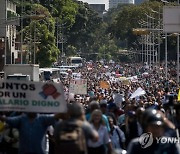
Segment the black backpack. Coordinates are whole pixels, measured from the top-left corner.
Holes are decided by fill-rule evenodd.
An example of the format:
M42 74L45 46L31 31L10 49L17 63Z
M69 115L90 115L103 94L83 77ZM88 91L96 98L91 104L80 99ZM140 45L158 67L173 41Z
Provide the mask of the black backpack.
M86 154L87 152L86 144L86 140L85 137L84 132L81 126L82 126L82 122L80 121L75 122L63 121L61 127L58 133L58 139L55 145L56 147L56 154Z

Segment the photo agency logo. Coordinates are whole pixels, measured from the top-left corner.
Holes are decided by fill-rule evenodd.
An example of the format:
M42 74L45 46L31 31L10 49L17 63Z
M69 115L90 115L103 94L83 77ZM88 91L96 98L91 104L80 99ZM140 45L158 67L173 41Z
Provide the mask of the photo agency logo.
M156 142L158 144L168 144L166 143L171 144L178 144L176 143L180 144L180 138L176 137L164 137L166 136L160 137L156 137L153 141L153 138L152 133L149 132L147 133L142 134L139 138L139 143L140 143L142 148L146 148L152 145L153 142Z
M153 141L152 133L148 132L150 133L144 133L140 136L139 140L139 144L140 143L142 148L146 148L152 145Z

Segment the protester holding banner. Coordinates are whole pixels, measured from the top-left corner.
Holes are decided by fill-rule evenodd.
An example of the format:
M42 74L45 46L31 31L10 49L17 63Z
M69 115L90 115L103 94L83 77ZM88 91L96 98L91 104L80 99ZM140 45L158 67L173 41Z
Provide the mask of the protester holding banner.
M19 154L29 154L33 153L38 154L45 154L46 142L45 137L48 126L56 124L55 123L57 118L58 119L60 116L60 114L52 115L42 115L35 113L26 113L21 115L13 117L5 117L1 116L0 119L6 122L10 126L18 129L19 131Z

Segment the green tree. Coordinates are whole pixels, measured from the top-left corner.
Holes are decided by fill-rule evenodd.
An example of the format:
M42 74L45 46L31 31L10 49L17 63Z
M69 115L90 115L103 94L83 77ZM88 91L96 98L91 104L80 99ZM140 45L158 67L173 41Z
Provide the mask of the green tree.
M97 29L99 28L101 23L102 23L102 20L99 16L98 18L98 14L90 8L89 7L86 3L81 2L77 2L78 6L78 12L76 16L74 25L70 28L70 30L66 32L67 38L68 36L67 43L68 44L70 44L76 48L78 50L75 52L78 52L82 54L83 55L89 54L94 52L91 47L94 43L95 34L96 30ZM68 52L67 50L66 52ZM70 54L69 52L68 54Z
M113 22L109 27L108 29L111 34L111 36L116 38L120 41L122 42L126 40L127 49L128 48L134 47L133 46L134 41L137 45L138 43L137 35L136 37L133 33L133 28L141 28L141 24L140 23L141 21L146 22L147 20L147 18L145 14L153 14L153 15L155 19L156 17L157 18L158 14L154 14L152 12L151 10L159 11L159 6L160 8L162 4L158 2L146 2L140 5L130 5L122 7L121 7L119 11L115 10L117 11L117 15L113 21ZM156 20L156 25L158 24L158 20ZM146 26L145 24L144 26Z
M40 67L48 67L52 65L52 63L56 61L60 52L59 51L57 47L55 45L55 38L54 34L55 30L55 22L48 10L46 8L39 4L31 4L31 12L33 12L36 16L34 17L36 18L29 21L29 25L27 25L24 29L24 39L30 42L30 52L32 56L31 58L31 62L33 62L33 59L35 59L35 63L39 62ZM38 17L42 17L40 16L44 15L44 18L38 18L37 19L38 15L41 15Z
M57 31L57 20L59 25L60 24L65 23L66 25L67 31L75 22L75 17L77 12L78 6L73 0L29 0L31 1L23 0L14 0L12 1L16 1L17 6L17 10L20 15L20 16L36 14L34 15L43 15L47 18L41 19L36 19L34 18L30 20L28 19L24 19L23 22L23 27L24 27L21 31L23 31L23 35L24 39L29 45L29 53L31 56L31 62L33 62L33 59L40 64L40 67L47 67L52 65L52 63L58 60L60 54L60 50L56 47ZM23 5L23 12L21 12L21 9ZM20 31L20 27L17 29Z

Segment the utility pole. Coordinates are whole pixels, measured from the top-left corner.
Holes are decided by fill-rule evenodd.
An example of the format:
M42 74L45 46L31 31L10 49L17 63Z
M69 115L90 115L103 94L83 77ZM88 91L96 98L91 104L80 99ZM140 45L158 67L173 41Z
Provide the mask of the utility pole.
M144 51L143 44L143 35L141 35L141 39L142 43L141 41L142 45L141 49L142 55L141 54L142 61L142 65L144 61L143 53L144 55L143 49Z
M34 58L33 56L34 60L34 65L36 62L36 24L35 22L34 29Z
M159 31L158 36L158 56L157 54L158 58L159 66L160 68L160 58L161 46L161 42L160 37L161 33L159 29ZM159 7L159 14L158 18L159 18L158 20L159 28L160 30L161 29L161 25L160 18L161 19L160 6Z
M21 22L21 42L20 40L21 44L20 42L20 48L21 60L20 60L22 65L23 61L23 53L22 49L23 43L23 18L22 17L20 18ZM23 14L23 2L25 1L21 0L21 17Z
M168 51L167 46L167 33L165 33L165 77L167 81L168 68L167 63L167 49Z
M4 11L5 15L5 35L4 42L5 40L4 45L5 45L4 48L4 65L6 65L7 58L6 60L7 56L7 24L6 26L7 20L7 8L6 10L7 6L7 0L5 2L5 13Z
M179 84L179 77L180 69L179 71L180 67L179 65L180 65L179 63L180 59L179 46L179 40L180 42L179 36L179 32L177 35L177 84Z
M177 35L177 84L179 84L179 77L180 69L179 71L180 67L180 63L179 65L180 58L180 54L179 51L180 53L179 48L179 40L180 42L179 36L179 32ZM177 2L179 6L179 0Z

